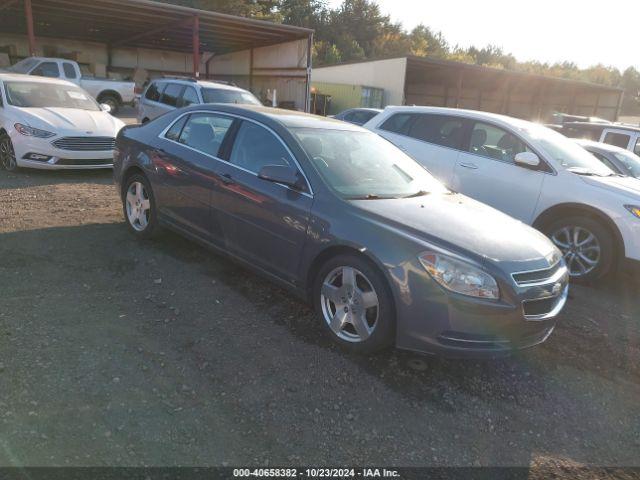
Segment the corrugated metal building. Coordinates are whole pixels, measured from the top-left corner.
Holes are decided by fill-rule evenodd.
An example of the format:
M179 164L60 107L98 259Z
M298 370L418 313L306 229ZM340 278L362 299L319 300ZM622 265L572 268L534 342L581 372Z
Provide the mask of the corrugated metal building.
M624 92L620 89L583 82L449 61L417 57L401 57L315 68L312 74L312 84L319 86L326 84L353 86L366 86L384 89L383 105L424 105L463 108L500 113L531 120L546 120L555 112L598 117L610 120L618 120ZM356 97L350 97L348 102L340 102L345 109L359 106ZM319 88L319 93L325 93Z
M229 81L251 90L260 97L268 90L277 90L279 101L299 110L308 109L310 83L312 30L145 0L0 0L0 50L9 54L12 64L24 57L34 55L70 58L79 62L85 71L101 71L113 78L133 78L136 69L144 69L152 76L163 74L186 74Z

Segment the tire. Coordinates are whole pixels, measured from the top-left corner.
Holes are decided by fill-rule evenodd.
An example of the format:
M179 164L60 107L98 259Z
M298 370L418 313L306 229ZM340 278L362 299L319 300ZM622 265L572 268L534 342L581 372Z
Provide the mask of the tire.
M614 239L610 231L599 222L591 218L582 216L573 216L554 221L545 229L545 233L563 253L573 281L587 283L600 279L611 272L616 255ZM578 242L575 241L575 234L578 230ZM587 243L591 235L595 239ZM587 270L582 272L584 266ZM593 266L590 262L596 262Z
M11 139L8 134L2 133L0 136L0 167L8 171L12 172L18 169L15 153Z
M396 316L394 304L387 281L377 268L365 259L356 255L339 255L326 262L319 271L315 279L312 292L314 307L324 329L334 342L350 352L366 354L382 351L395 343ZM349 278L356 279L345 283L345 268ZM330 324L334 319L334 329Z
M122 193L123 213L129 230L137 237L143 239L148 239L153 237L158 231L158 225L156 204L152 189L148 180L143 174L132 174L124 183ZM142 191L136 190L142 187ZM144 209L147 204L148 208Z
M105 104L109 105L111 109L109 113L115 115L118 111L120 107L120 102L118 98L113 95L106 94L99 97L98 103Z

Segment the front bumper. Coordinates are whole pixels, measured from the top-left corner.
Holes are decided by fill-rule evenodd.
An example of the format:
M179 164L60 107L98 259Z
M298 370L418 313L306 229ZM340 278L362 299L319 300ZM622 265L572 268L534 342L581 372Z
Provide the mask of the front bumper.
M64 150L55 147L52 142L57 137L45 139L23 136L14 131L12 139L18 167L50 170L73 169L101 169L113 167L113 150L87 151ZM35 159L33 154L43 158Z
M558 316L564 307L568 298L568 273L564 264L548 278L541 281L520 285L513 281L509 284L506 278L501 283L501 301L490 301L461 296L446 291L419 268L406 269L407 282L403 282L402 289L397 296L398 325L397 334L397 348L454 358L484 358L499 357L543 343L553 332Z

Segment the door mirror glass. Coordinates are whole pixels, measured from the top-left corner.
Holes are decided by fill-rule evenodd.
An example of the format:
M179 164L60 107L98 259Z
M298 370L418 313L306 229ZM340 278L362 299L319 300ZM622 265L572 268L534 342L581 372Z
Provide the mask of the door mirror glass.
M532 152L527 151L516 154L514 160L516 164L529 167L536 167L540 166L540 160L538 156Z
M301 178L297 169L289 166L279 165L266 165L260 169L258 177L264 180L285 185L301 191L304 187L304 183Z
M103 103L100 105L101 110L107 113L110 113L111 111L111 106L107 104Z

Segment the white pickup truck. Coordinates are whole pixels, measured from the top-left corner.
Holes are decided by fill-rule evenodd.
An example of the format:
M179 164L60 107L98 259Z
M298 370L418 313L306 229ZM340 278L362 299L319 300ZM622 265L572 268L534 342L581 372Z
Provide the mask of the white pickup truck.
M135 96L135 83L110 80L106 79L90 78L83 77L79 65L74 61L56 58L36 57L28 57L8 68L10 72L64 79L77 84L94 97L99 103L110 105L111 113L115 113L122 104L132 104Z

